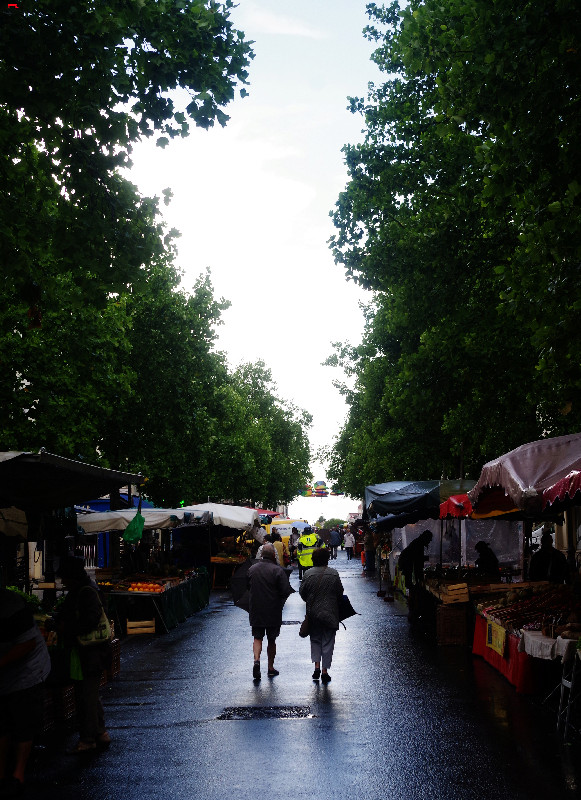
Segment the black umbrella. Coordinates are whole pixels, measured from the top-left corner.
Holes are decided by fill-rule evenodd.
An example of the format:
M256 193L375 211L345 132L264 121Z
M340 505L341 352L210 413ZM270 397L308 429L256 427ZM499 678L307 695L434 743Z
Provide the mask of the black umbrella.
M230 583L230 587L235 606L236 605L244 610L249 611L249 593L247 585L247 575L249 568L254 564L259 562L255 559L249 558L237 566L232 575Z

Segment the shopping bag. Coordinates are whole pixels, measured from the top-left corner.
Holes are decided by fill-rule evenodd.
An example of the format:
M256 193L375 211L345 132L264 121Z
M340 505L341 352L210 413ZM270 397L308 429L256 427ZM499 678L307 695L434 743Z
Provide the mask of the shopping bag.
M359 613L354 610L354 609L347 595L343 594L339 601L339 620L341 621Z

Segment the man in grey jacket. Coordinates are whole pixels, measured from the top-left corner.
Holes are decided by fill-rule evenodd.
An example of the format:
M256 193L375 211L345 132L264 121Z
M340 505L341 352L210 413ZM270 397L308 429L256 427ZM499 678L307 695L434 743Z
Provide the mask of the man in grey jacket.
M250 567L247 578L250 598L249 605L249 619L254 639L253 644L253 678L257 681L261 679L260 662L263 641L265 634L267 638L268 677L276 677L279 673L274 666L276 651L276 639L280 633L283 606L288 596L294 591L290 585L287 573L276 562L276 552L272 544L268 543L262 546L262 559Z

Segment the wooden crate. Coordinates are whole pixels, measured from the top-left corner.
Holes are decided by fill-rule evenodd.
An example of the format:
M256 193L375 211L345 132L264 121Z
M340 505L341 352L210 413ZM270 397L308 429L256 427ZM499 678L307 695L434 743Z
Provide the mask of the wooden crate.
M455 605L440 605L436 610L436 631L437 643L440 645L468 645L468 634L469 626L468 622L469 612L469 605Z
M152 620L127 621L127 635L143 634L148 633L148 634L155 633L155 619L150 619Z
M441 594L441 599L444 604L461 603L469 602L469 592L467 583L461 583L459 584L448 585L442 588L444 589Z

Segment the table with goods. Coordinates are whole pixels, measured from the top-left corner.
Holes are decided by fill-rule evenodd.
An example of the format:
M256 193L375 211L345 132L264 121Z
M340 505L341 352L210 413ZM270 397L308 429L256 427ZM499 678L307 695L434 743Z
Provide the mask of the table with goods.
M516 688L519 693L534 693L540 690L539 676L540 670L535 665L535 660L566 662L574 657L581 635L581 603L569 586L551 584L547 582L525 583L511 585L508 591L482 598L476 607L473 653L482 657L508 679Z
M205 569L201 568L197 570L180 571L175 575L161 576L135 575L122 578L106 570L97 570L96 577L98 584L104 595L109 616L116 621L121 633L126 634L167 632L193 614L203 609L209 603L209 576Z

